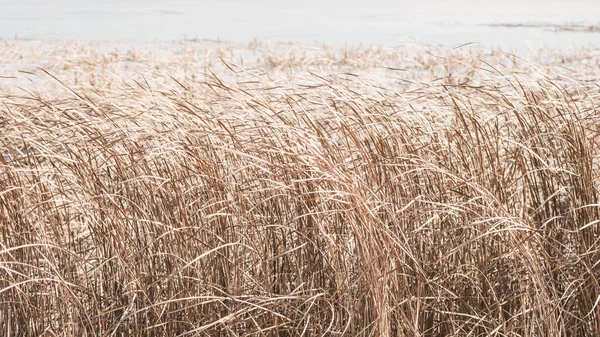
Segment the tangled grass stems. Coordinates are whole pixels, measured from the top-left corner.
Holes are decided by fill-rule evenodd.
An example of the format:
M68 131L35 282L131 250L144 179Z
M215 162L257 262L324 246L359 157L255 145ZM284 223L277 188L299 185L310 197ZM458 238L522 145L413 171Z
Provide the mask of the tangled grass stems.
M410 336L482 335L513 336L559 336L592 335L600 332L598 159L599 121L598 67L565 70L564 61L530 63L500 52L417 50L399 67L403 52L359 49L336 54L328 49L289 52L285 57L256 45L247 48L266 57L247 67L233 63L235 50L219 50L204 60L205 70L198 71L198 51L191 46L177 62L159 61L160 67L135 51L107 53L67 45L82 52L61 64L51 57L47 67L27 72L34 87L3 86L0 107L1 144L0 149L0 331L6 335L89 336L314 335ZM590 57L573 55L570 66Z

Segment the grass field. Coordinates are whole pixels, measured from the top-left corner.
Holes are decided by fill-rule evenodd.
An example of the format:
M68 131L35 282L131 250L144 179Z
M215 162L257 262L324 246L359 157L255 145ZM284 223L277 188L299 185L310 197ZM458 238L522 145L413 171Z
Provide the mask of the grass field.
M194 41L149 47L6 40L0 42L0 336L18 336L588 336L600 334L600 166L600 52L593 50L530 53L526 58L500 51L465 47L338 48L254 43L242 46Z

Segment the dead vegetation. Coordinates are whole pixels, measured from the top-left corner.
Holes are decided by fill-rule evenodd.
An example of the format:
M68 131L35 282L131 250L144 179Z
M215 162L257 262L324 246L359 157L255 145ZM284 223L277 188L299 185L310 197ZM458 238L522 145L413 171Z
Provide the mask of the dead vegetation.
M598 213L600 105L598 56L592 53L548 55L529 61L497 51L304 48L293 46L278 50L256 43L248 47L182 45L173 49L105 51L98 47L72 44L23 44L5 41L1 52L4 65L21 64L12 71L6 70L0 86L0 325L1 335L64 336L453 336L476 335L513 336L587 336L600 333L600 230Z
M494 27L517 28L537 28L546 30L550 31L561 32L568 32L591 33L596 33L600 32L600 26L596 24L578 23L552 24L548 23L494 23L490 24L486 24L485 26Z

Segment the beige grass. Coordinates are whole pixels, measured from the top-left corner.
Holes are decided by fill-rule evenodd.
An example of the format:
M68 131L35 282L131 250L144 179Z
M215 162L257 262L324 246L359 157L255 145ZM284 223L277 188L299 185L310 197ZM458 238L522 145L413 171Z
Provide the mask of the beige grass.
M600 227L598 214L600 117L599 54L592 50L532 55L525 59L498 51L432 48L349 48L191 43L136 48L64 42L0 41L0 214L0 334L8 336L339 336L587 336L600 333Z

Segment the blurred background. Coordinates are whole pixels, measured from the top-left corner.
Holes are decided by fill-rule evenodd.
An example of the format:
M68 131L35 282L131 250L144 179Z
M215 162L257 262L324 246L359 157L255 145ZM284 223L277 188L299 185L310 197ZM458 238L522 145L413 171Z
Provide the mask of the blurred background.
M253 40L302 43L402 45L408 43L438 44L451 46L472 43L515 49L548 47L557 48L596 46L600 45L600 0L524 0L495 1L455 0L445 1L371 0L367 1L347 0L342 1L324 0L285 1L271 0L182 0L170 1L140 0L94 1L56 0L51 1L13 0L0 0L0 37L27 39L66 39L135 42L175 41L184 39L217 40L232 42L248 42Z

